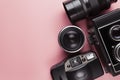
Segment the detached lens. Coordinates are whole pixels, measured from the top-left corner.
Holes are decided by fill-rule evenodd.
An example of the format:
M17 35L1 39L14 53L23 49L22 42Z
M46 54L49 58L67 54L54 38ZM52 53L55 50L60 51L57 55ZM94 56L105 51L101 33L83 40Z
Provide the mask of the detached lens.
M72 53L78 52L83 46L85 40L84 35L82 30L76 26L68 26L66 27L61 31L59 35L59 40L58 38L59 42L59 43L63 49L67 52Z

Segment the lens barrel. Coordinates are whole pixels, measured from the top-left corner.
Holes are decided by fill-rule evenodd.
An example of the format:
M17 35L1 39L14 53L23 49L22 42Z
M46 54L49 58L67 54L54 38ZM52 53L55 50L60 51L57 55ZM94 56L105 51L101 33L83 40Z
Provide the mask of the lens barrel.
M58 39L59 44L64 50L65 51L69 53L75 53L79 51L80 51L83 46L85 41L85 37L84 33L81 28L80 28L76 26L70 25L72 26L68 26L62 29L59 34Z
M90 16L94 16L99 13L103 10L108 9L110 7L111 3L118 1L116 0L71 0L63 2L63 5L67 14L68 17L72 23L74 23L80 20Z

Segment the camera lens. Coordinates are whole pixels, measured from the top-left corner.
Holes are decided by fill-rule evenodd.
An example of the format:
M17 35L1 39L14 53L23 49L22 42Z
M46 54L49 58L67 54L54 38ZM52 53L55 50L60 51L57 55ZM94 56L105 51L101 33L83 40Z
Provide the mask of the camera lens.
M66 27L62 30L61 31L59 34L58 38L59 42L59 43L63 49L67 52L72 53L78 52L83 46L85 39L83 31L78 27L76 26L68 26Z
M115 47L114 52L116 58L120 63L120 43Z
M113 26L110 30L110 35L112 39L116 41L120 41L120 25L117 25Z
M111 3L118 1L116 0L69 0L65 2L64 1L63 5L67 14L68 17L72 23L74 23L80 20L90 16L94 16L99 13L103 10L108 9L110 7Z

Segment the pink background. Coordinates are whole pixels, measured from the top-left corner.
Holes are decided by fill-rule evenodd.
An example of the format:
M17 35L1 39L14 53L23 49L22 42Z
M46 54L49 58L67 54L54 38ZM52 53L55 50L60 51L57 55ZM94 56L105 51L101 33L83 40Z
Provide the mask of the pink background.
M0 80L53 80L51 79L50 70L51 66L57 63L65 58L65 54L61 48L59 46L57 40L58 32L65 26L69 25L70 23L67 17L66 16L62 3L65 0L0 0ZM120 76L114 77L114 78L109 74L105 74L105 75L97 79L98 80L119 80ZM112 5L112 9L119 8L120 6L120 1L116 2L118 3ZM80 25L81 26L85 27L85 23L83 19ZM87 51L89 47L87 46L83 49Z

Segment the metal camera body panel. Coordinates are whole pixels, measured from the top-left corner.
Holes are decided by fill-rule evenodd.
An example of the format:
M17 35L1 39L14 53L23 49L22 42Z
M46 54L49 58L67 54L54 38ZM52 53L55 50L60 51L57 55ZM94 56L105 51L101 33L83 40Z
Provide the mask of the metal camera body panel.
M97 50L98 50L99 54L100 57L102 62L104 65L106 72L110 72L113 76L120 74L120 54L119 56L120 52L120 42L119 40L115 40L112 38L110 33L114 26L117 25L119 27L118 25L120 25L120 9L115 9L117 10L114 10L108 13L96 18L92 20L93 23L92 24L95 32L96 38L97 39L99 44L97 44L95 45Z
M56 65L52 67L51 72L51 73L53 80L94 80L94 79L99 77L103 75L104 73L99 60L94 52L86 52L85 54L74 56L76 57L69 58Z

